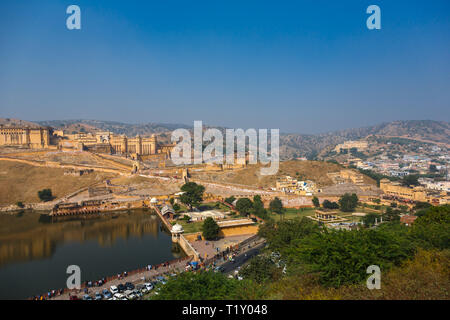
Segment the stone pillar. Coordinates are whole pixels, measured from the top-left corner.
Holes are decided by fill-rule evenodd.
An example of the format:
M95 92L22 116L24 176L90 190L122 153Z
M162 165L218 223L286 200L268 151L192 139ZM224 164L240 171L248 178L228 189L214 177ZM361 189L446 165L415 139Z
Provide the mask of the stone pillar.
M126 154L127 152L127 137L125 136L123 136L121 146L121 152L122 154Z
M137 139L136 152L138 155L142 155L142 139L138 134L136 141Z
M151 136L150 147L150 154L156 154L156 136L154 134Z

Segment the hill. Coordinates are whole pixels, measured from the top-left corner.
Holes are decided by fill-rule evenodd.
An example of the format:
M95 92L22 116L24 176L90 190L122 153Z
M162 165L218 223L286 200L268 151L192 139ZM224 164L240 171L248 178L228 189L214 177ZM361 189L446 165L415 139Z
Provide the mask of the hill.
M191 127L181 124L148 123L140 124L132 124L112 121L90 120L49 120L45 121L37 121L37 123L43 126L50 126L58 129L62 129L70 132L79 130L79 128L84 128L84 131L88 132L99 131L110 131L117 134L124 134L128 136L135 136L139 134L143 136L157 133L170 132L178 128L189 128Z
M39 127L39 124L32 122L18 119L6 118L0 118L0 125L10 127Z
M292 160L280 162L278 173L274 175L268 175L262 176L260 173L261 164L249 165L245 168L237 170L220 172L192 172L191 176L205 181L231 183L263 188L274 187L277 179L280 177L288 175L303 180L311 180L318 184L320 187L333 185L332 180L328 177L327 173L338 172L343 167L337 164L321 161L305 161ZM369 177L368 182L374 183Z
M280 134L280 157L285 160L300 157L306 157L310 159L322 159L323 155L330 151L338 144L348 140L359 140L375 136L382 137L403 138L425 143L438 144L450 148L450 123L444 121L422 120L409 120L405 121L394 121L366 127L349 129L317 134L302 134L298 133ZM0 124L9 125L50 126L56 129L62 129L69 133L79 132L109 131L119 134L124 134L131 137L138 135L145 136L157 133L162 143L170 143L170 134L174 129L181 128L192 130L192 126L181 124L151 123L132 124L113 121L89 120L52 120L32 122L14 119L0 119ZM223 131L226 128L220 127L219 130Z
M280 144L281 148L280 153L284 158L307 157L311 159L331 150L338 144L348 140L358 140L367 138L371 136L398 137L429 143L450 146L450 123L442 121L422 120L409 120L407 121L395 121L367 127L350 129L343 130L314 135L292 134L284 134L280 136Z

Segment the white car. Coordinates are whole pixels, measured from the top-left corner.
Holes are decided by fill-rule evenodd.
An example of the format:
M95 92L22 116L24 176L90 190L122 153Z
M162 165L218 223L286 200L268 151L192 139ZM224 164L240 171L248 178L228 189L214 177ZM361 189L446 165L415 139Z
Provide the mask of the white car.
M119 293L119 291L117 287L118 286L114 286L114 285L110 287L110 291L112 294L113 295L114 295L118 293Z
M145 288L149 291L153 290L154 287L152 283L144 283Z
M126 290L124 293L125 297L129 300L133 300L137 298L135 294L134 295L133 291L129 290Z
M126 299L125 295L124 295L120 293L116 293L115 295L114 293L114 297L118 300L123 300L124 298Z
M150 291L146 288L148 287L145 287L145 286L141 288L140 291L142 294L146 294Z

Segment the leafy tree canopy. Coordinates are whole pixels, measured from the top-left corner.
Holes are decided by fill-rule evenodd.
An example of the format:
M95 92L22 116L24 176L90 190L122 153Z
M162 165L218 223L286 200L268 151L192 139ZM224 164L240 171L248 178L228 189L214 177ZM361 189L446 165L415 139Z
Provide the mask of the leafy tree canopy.
M356 207L358 203L358 198L356 194L354 193L350 195L351 194L345 193L339 200L339 204L341 211L346 212L353 212Z
M207 217L203 223L202 227L202 231L203 237L207 240L211 240L216 239L220 230L220 228L214 219L210 217Z
M318 198L315 196L312 198L312 202L313 204L316 208L320 207L320 203Z
M250 214L253 207L252 201L250 199L246 198L240 198L236 203L236 210L238 210L240 214L245 216L246 215Z
M205 188L204 186L197 184L194 182L189 182L185 184L179 189L184 192L180 197L180 201L184 204L188 206L192 210L193 207L197 207L203 200L203 195Z

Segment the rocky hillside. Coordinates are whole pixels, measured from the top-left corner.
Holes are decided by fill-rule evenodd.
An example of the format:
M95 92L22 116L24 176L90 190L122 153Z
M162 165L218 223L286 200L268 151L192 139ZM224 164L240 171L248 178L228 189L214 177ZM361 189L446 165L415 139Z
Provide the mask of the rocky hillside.
M357 140L366 138L373 135L380 136L406 138L423 142L443 144L450 145L450 123L442 121L420 120L412 120L410 121L396 121L367 127L344 130L314 135L290 134L285 134L280 137L280 144L283 148L279 152L286 158L305 156L311 159L320 154L331 150L338 144L348 140Z
M282 159L290 159L298 157L306 157L310 159L318 158L322 155L333 149L336 145L347 140L358 140L373 136L398 137L411 139L424 142L450 145L450 123L443 121L421 120L412 120L408 121L395 121L367 127L348 129L320 134L310 135L296 133L280 135L280 155ZM177 128L193 129L192 127L181 124L148 123L140 124L131 124L111 121L89 120L57 120L32 122L14 119L0 119L0 124L7 125L36 125L49 126L59 129L63 129L68 132L77 132L110 131L119 134L124 134L128 136L134 136L138 135L147 136L154 133L159 135L161 142L166 143L170 141L170 132ZM225 128L218 128L222 130Z

